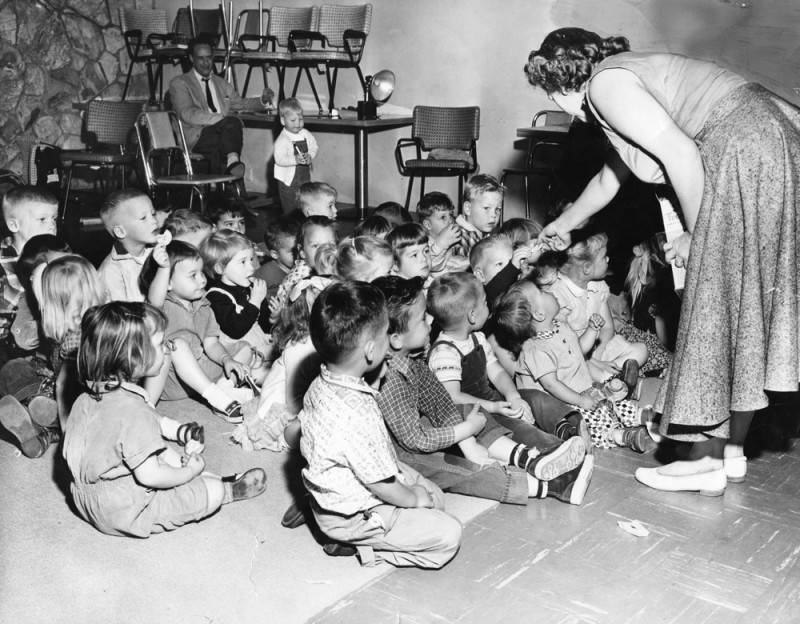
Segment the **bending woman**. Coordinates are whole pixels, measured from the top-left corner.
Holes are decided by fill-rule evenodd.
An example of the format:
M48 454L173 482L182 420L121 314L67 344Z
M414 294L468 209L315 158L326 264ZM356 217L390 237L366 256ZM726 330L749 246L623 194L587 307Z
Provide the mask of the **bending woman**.
M667 53L631 53L625 37L601 38L598 34L577 28L562 28L547 35L540 48L530 53L525 71L531 84L545 89L550 99L567 112L600 125L614 148L600 172L592 179L572 206L544 229L539 239L558 249L570 244L570 232L609 203L630 171L645 182L672 184L688 231L665 247L668 260L688 268L676 348L663 406L662 433L670 438L693 443L689 459L654 468L638 468L635 478L653 488L672 491L696 491L710 495L722 495L728 481L743 481L747 469L742 445L755 410L768 406L765 390L792 391L798 389L798 224L796 215L800 193L800 112L767 90L713 64Z

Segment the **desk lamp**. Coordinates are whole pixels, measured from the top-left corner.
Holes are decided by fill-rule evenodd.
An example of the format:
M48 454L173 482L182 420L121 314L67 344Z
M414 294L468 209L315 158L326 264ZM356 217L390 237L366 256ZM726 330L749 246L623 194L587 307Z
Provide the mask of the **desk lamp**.
M384 69L371 76L365 76L365 83L364 100L357 102L357 115L359 120L370 119L377 119L377 107L390 99L395 87L395 74L390 70Z

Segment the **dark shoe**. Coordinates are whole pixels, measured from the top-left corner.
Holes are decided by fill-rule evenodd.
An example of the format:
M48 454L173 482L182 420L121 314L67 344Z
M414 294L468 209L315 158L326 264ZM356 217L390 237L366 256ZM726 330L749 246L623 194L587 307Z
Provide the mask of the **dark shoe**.
M655 450L657 444L650 435L645 425L631 427L627 427L623 429L622 440L624 446L638 453L646 453Z
M17 440L23 455L29 458L36 458L41 457L49 446L49 435L45 434L45 430L39 427L33 422L27 409L12 395L5 395L0 400L0 422Z
M58 407L55 400L42 396L35 396L29 402L27 407L32 421L36 424L42 427L58 427Z
M631 396L635 391L638 383L639 373L639 366L637 361L633 359L629 359L624 362L620 376L627 386L629 391L627 396Z
M243 422L242 405L237 401L232 401L224 410L217 412L228 422L232 424L239 424Z
M284 514L281 520L281 524L283 527L293 529L306 524L306 518L305 514L307 510L306 506L301 506L297 501L293 501ZM305 497L303 502L306 502Z
M549 481L563 474L572 470L581 464L586 454L586 448L583 440L579 437L573 437L558 445L544 450L527 465L526 469L529 474L542 481Z
M230 483L232 501L236 501L243 500L255 497L263 493L267 487L267 476L264 470L260 468L253 468L240 475L233 475L222 478L223 482Z
M243 178L245 171L245 165L240 161L236 161L227 166L226 173L233 176L237 178Z
M323 545L323 551L329 556L335 557L354 556L356 555L357 551L356 547L351 545L337 542L329 542Z
M587 455L580 467L562 475L546 483L548 487L547 496L555 498L563 502L575 505L580 505L583 501L591 479L594 465L594 455Z

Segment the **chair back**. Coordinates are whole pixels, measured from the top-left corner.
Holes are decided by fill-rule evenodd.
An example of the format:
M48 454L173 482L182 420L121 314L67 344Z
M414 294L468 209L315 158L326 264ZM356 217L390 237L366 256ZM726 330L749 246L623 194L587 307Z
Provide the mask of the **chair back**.
M368 35L370 30L373 8L371 4L367 4L351 6L331 5L321 5L319 12L319 19L317 31L324 35L329 47L344 48L344 31L349 30L356 30Z
M132 137L134 127L138 116L142 109L142 103L129 101L111 101L94 99L88 102L85 120L85 143L92 148L97 144L126 146Z
M154 189L156 176L154 162L159 155L169 155L173 152L178 151L183 159L184 165L188 174L193 175L191 161L180 120L174 111L146 111L139 114L136 126L136 131L143 168L148 189Z
M539 126L553 126L564 125L569 126L572 122L573 116L561 110L543 110L536 113L533 118L531 125L534 127Z
M443 148L463 150L470 150L479 137L480 119L480 108L476 106L470 107L449 107L415 106L413 112L412 137L419 140L424 150Z
M166 35L169 31L169 24L166 9L136 9L119 7L119 13L121 28L122 32L137 30L141 31L141 42L146 42L149 35L154 34Z
M315 6L309 7L280 7L276 6L270 8L270 18L268 26L268 35L275 38L277 45L283 48L288 48L290 33L294 30L316 31L319 17L319 8ZM310 41L304 40L295 40L295 45L299 48L304 48L310 46Z
M267 8L262 10L262 17L260 21L259 17L259 13L258 9L243 9L238 15L235 28L233 42L236 47L241 50L249 50L253 51L261 47L261 43L254 40L252 37L259 37L266 36L269 26L270 12ZM246 35L252 38L248 41L243 41L242 37Z

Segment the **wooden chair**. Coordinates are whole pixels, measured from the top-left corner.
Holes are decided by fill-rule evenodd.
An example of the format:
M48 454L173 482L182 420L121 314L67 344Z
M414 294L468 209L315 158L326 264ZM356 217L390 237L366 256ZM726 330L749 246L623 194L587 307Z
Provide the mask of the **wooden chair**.
M531 125L532 131L531 136L528 140L528 146L524 168L504 168L500 181L504 186L506 179L510 176L522 176L525 199L525 218L531 219L530 198L530 179L537 176L543 178L546 192L552 188L555 167L558 163L567 135L566 131L558 133L564 137L556 140L552 128L563 130L569 127L573 119L571 115L559 110L541 110L534 115ZM501 210L501 223L503 219L503 214ZM536 131L537 127L542 130Z
M159 188L171 189L180 188L190 190L189 209L193 204L194 195L198 197L201 212L205 210L205 199L207 190L213 185L237 184L239 178L226 174L207 174L194 173L191 156L186 144L182 126L177 114L173 111L141 112L136 123L136 130L139 146L139 153L148 192L153 198ZM183 172L175 173L175 159L182 165Z
M476 106L470 107L446 107L416 106L413 111L412 137L399 139L395 149L395 158L401 175L409 177L405 207L408 209L415 176L421 178L421 186L420 197L424 194L426 177L458 177L458 204L463 191L463 184L468 176L476 171L478 166L476 148L480 127L480 108ZM403 151L414 147L415 157L406 160Z
M119 187L125 188L128 170L136 161L135 149L131 148L134 128L138 116L142 109L141 102L92 100L88 104L84 119L83 138L86 148L82 150L63 150L59 156L64 178L63 198L60 210L60 222L64 221L68 205L74 168L79 167L87 168L93 172L105 191L106 181L102 175L109 172L111 180L119 173Z

